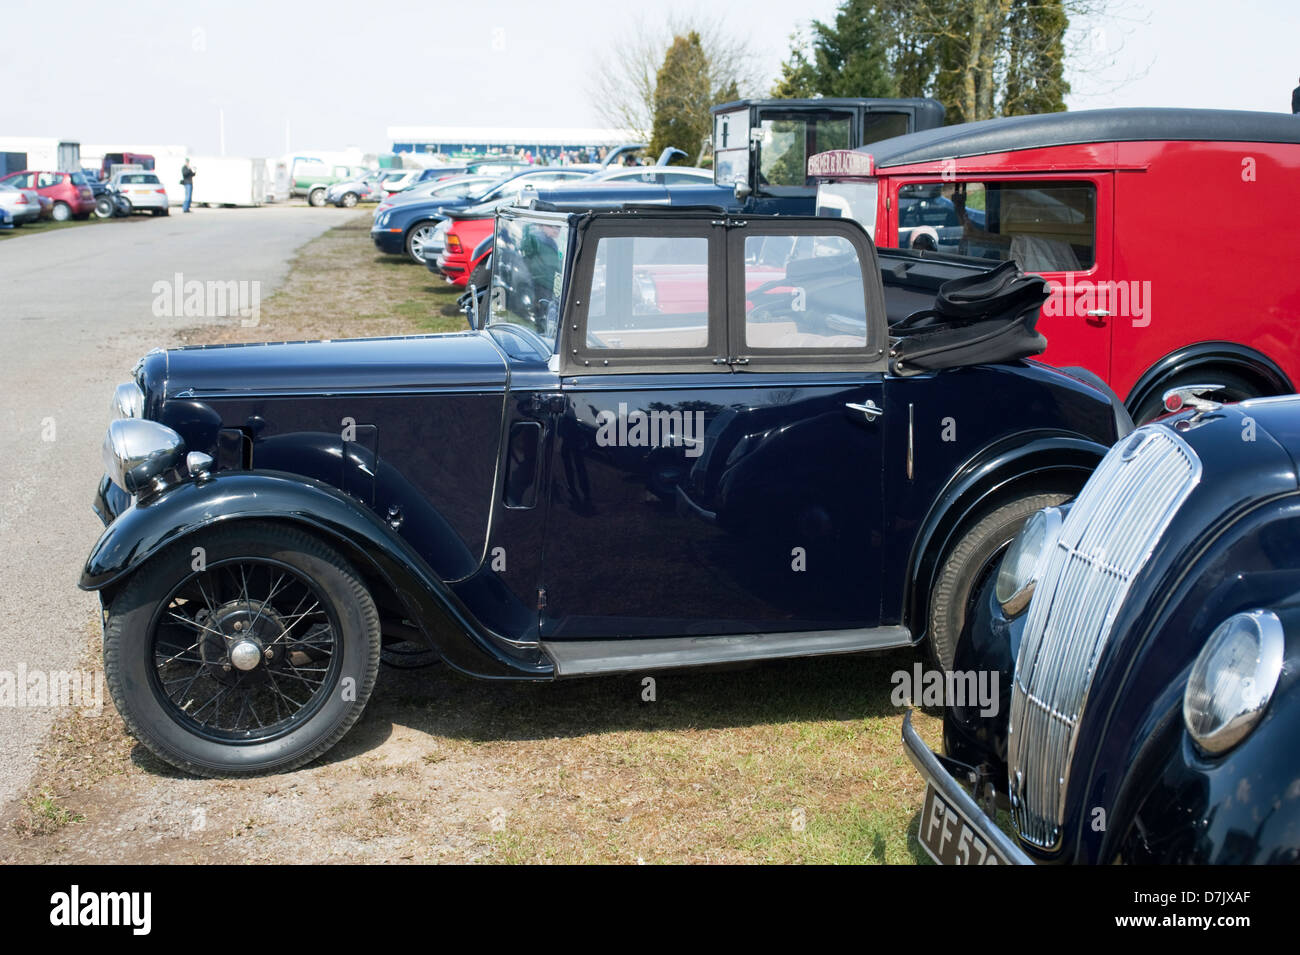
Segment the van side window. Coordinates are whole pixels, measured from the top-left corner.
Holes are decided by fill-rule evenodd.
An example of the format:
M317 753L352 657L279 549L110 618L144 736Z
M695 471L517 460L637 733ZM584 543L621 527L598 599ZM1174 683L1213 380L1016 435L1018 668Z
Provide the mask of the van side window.
M1037 272L1078 271L1090 269L1095 262L1096 190L1090 182L976 182L964 181L952 183L914 183L901 186L898 195L898 244L904 248L941 251L1001 261L1015 260L1023 270Z

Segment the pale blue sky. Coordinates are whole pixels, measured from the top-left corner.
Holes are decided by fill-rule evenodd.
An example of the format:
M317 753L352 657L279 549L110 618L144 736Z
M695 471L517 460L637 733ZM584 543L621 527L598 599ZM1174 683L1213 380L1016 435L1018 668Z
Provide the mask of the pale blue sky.
M601 125L587 93L594 49L663 10L702 11L751 41L764 76L774 76L799 20L833 17L836 0L711 0L619 3L615 0L474 0L470 2L285 0L141 0L130 2L6 0L7 38L19 24L48 35L23 46L8 41L0 55L5 94L0 103L0 135L49 135L86 142L178 143L198 154L217 152L219 109L224 108L227 150L230 155L278 155L284 151L287 121L293 148L385 148L388 125ZM1145 3L1113 2L1107 23L1075 25L1081 56L1074 62L1072 108L1108 106L1199 106L1289 110L1289 94L1300 76L1300 6L1293 0L1229 4L1204 0L1151 0Z

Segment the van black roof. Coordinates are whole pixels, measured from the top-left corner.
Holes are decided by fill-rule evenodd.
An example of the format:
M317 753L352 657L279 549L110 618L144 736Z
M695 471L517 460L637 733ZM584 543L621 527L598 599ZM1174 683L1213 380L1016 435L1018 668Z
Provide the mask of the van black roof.
M1300 144L1300 116L1270 112L1160 108L1135 108L1078 111L1007 117L931 129L907 134L858 148L872 155L878 168L1061 145L1127 141L1238 141Z

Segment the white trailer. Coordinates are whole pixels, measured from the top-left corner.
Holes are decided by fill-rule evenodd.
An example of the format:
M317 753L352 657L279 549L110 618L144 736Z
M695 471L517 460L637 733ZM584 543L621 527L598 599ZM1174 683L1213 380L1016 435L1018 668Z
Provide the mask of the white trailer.
M0 137L0 153L26 153L26 168L31 170L73 172L81 169L80 145L78 142L46 137Z
M240 157L196 156L191 158L191 166L195 172L192 203L213 205L260 206L265 202L271 185L267 180L267 165L265 159ZM177 186L176 196L183 198L183 187Z

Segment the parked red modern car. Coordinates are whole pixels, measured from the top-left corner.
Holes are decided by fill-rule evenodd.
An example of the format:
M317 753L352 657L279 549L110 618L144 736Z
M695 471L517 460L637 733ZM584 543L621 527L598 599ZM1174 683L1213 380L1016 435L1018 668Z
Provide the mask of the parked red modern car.
M57 221L65 221L71 218L86 218L93 212L95 204L92 190L81 172L62 172L25 170L4 176L0 181L22 188L30 189L52 201L51 217Z
M469 211L476 214L462 218L454 215L450 218L443 251L436 259L437 269L453 284L465 288L473 276L476 287L483 288L487 286L486 266L476 274L476 270L491 255L491 246L482 249L478 248L484 240L493 234L495 219L495 208L487 215L482 215L481 206Z
M854 217L872 233L878 245L947 252L998 260L1016 259L1023 269L1043 275L1054 289L1038 325L1050 343L1042 359L1059 366L1083 366L1103 378L1124 400L1136 421L1160 414L1162 394L1175 386L1210 383L1223 387L1210 395L1222 401L1293 392L1300 381L1300 235L1294 221L1300 205L1300 123L1291 115L1256 112L1131 108L1011 117L923 131L872 144L859 150L821 153L809 158L809 174L820 178L818 213Z

